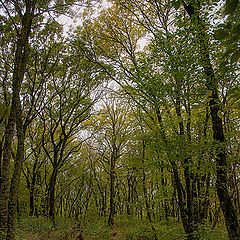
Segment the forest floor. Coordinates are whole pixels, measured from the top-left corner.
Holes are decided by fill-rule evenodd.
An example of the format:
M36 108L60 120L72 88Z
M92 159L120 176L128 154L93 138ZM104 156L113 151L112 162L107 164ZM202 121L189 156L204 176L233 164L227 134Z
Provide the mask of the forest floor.
M86 223L80 225L73 222L73 221L61 219L57 219L55 228L50 221L42 217L20 217L18 220L18 224L16 232L17 240L151 240L155 239L152 229L148 221L145 219L132 218L124 216L120 216L115 221L115 225L111 228L109 227L104 219L90 219L84 222ZM157 221L153 222L159 240L181 240L185 239L184 232L180 222L175 219L170 219L167 221ZM210 226L201 226L197 234L200 240L228 240L226 229L223 224L219 223L213 230Z

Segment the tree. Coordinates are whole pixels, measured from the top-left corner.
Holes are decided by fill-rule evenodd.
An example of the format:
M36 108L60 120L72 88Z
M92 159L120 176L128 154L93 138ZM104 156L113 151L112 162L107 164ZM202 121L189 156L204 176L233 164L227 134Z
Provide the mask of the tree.
M6 231L6 227L8 215L8 189L9 173L11 153L11 149L15 122L17 127L18 147L16 158L16 162L22 164L24 157L24 134L22 118L21 104L20 95L21 85L23 81L25 71L27 63L28 53L29 53L28 48L29 37L32 25L33 18L35 9L35 3L26 0L26 8L23 14L21 11L18 13L21 20L21 27L18 29L16 29L18 37L15 55L14 64L14 68L12 82L13 91L12 98L11 109L10 114L6 128L5 137L4 150L2 163L1 181L1 185L0 212L1 212L0 219L1 224L0 228L1 230L1 234ZM13 239L12 234L13 236L12 229L9 229L9 233L7 239ZM8 6L7 6L1 2L1 4L6 10L8 13ZM10 190L17 192L16 188ZM15 208L16 204L15 204L11 207ZM12 210L16 213L16 208ZM11 2L6 2L7 5ZM13 17L10 14L9 18ZM19 181L17 178L14 180ZM19 171L21 171L21 165ZM15 202L16 203L16 199L14 199Z
M99 159L102 163L105 170L109 177L109 190L110 194L109 203L109 207L108 224L113 227L114 221L114 216L116 212L116 190L117 172L117 168L121 168L121 159L126 152L126 147L129 140L128 137L131 133L131 126L130 124L131 120L127 116L127 107L123 108L120 108L120 100L112 97L105 102L103 108L98 115L94 121L94 125L96 125L94 130L95 134L94 138L95 138L97 151L101 158ZM95 143L92 144L95 145Z
M135 1L125 2L118 2L113 8L103 13L104 18L109 20L105 27L99 26L97 21L92 26L101 28L101 33L99 37L102 41L95 40L93 33L94 51L104 58L106 62L114 66L122 74L119 74L117 80L132 97L149 115L153 122L159 126L159 134L162 138L164 145L170 146L167 132L162 115L162 108L168 108L171 117L174 115L178 120L172 131L182 140L177 143L185 142L181 146L191 142L191 110L190 95L193 88L191 84L190 72L194 70L194 64L190 57L190 50L182 50L180 44L183 39L176 35L176 31L167 26L176 27L176 23L169 23L172 15L173 15L171 6L169 2L160 4L156 2L152 3ZM183 153L184 158L184 162L181 166L184 170L186 189L183 191L183 185L179 176L181 171L178 168L177 160L172 160L172 153L171 149L166 149L174 172L174 178L176 183L183 223L186 232L189 236L193 234L195 226L193 219L193 204L192 187L196 184L192 180L196 178L190 176L190 157ZM153 35L154 39L145 54L139 54L137 45L144 32L143 27ZM120 12L125 20L112 17L114 11ZM112 25L119 31L114 31L108 23L113 21ZM184 127L184 117L187 117L186 133ZM91 34L91 23L86 28ZM184 57L185 62L180 59L179 55ZM182 110L183 106L186 111L183 116ZM187 200L183 199L186 190ZM164 9L165 10L158 13L158 9ZM188 98L183 98L184 92ZM104 41L106 47L101 46ZM173 108L176 114L172 114ZM161 63L163 57L165 62ZM117 79L112 73L113 78ZM155 52L160 50L159 54ZM136 32L137 35L131 34ZM100 15L99 19L103 18Z
M225 139L224 135L222 119L219 115L220 108L217 83L217 79L213 68L210 59L210 54L208 36L206 32L204 21L199 13L201 6L200 2L196 1L187 2L183 1L184 8L189 15L196 32L196 36L198 37L199 41L199 56L200 56L206 79L206 87L208 91L209 95L209 104L211 115L212 122L213 138L216 142L217 147L216 152L217 181L216 184L218 196L224 216L226 225L230 239L237 239L240 237L240 233L238 221L236 213L230 196L227 187L228 183L227 178L227 165L226 158Z
M29 52L29 42L31 31L35 22L39 21L39 17L44 13L54 12L59 14L69 12L70 7L78 1L72 1L63 5L61 1L37 1L39 0L31 1L27 0L22 3L10 0L5 2L1 1L1 8L11 23L16 33L16 45L14 57L12 85L11 108L5 132L5 138L2 162L0 187L1 191L0 204L0 221L1 223L0 228L1 234L6 233L6 227L8 221L8 230L7 239L13 239L14 235L13 228L15 220L16 207L19 179L20 179L21 169L24 157L24 142L25 136L22 115L22 109L20 95L22 85L28 62ZM11 153L11 149L13 140L14 130L15 123L16 123L18 147L17 149L14 174L11 180L9 211L8 212L9 178ZM80 5L83 4L81 1Z
M69 50L64 47L60 59L58 66L55 66L55 70L52 74L51 79L47 86L49 92L47 96L48 105L42 112L40 116L43 128L42 137L42 147L53 168L49 182L49 215L54 222L55 216L55 188L57 180L57 176L60 171L68 161L71 161L71 157L74 152L78 152L81 146L82 141L80 135L81 128L82 123L90 117L92 106L98 99L97 88L100 82L96 75L98 74L97 70L86 59L82 58L79 51L77 56L69 54ZM95 91L96 97L91 99L91 93ZM67 54L65 55L65 50Z

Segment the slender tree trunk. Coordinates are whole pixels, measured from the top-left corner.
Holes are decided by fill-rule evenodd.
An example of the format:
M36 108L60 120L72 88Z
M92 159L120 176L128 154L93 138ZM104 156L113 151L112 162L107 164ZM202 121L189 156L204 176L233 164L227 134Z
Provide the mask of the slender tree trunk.
M194 229L192 224L191 219L188 218L188 213L186 208L185 207L184 192L185 194L183 187L179 174L178 169L176 162L171 160L171 156L169 156L169 160L172 167L173 175L177 192L179 209L180 209L180 213L183 226L186 234L187 234L188 240L190 240L197 239L195 235L194 234ZM166 134L164 130L164 128L161 114L158 107L157 106L156 111L157 117L160 128L160 134L166 146L168 145ZM167 150L167 154L169 155L170 150Z
M51 220L52 220L54 225L55 225L55 191L57 176L57 168L54 168L52 173L51 176L49 186L49 216Z
M29 193L30 193L29 200L30 209L29 216L32 216L34 213L35 207L34 200L35 190L36 178L36 174L35 170L33 170L33 174L32 179L30 186Z
M146 149L145 143L143 140L142 145L142 179L143 189L145 204L146 205L147 217L151 226L151 227L153 231L155 240L159 239L158 238L156 232L156 230L152 223L152 219L150 211L150 205L148 200L146 184L146 174L144 168L145 153Z
M2 160L3 150L4 136L1 136L0 139L0 187L1 185L1 177L2 169L1 171L2 165ZM0 122L0 126L2 124L1 120Z
M186 188L185 186L186 195L187 209L186 213L187 213L189 235L194 235L195 225L194 227L193 206L193 198L191 188L191 180L189 168L189 160L190 160L188 156L187 155L184 159L184 174L185 182ZM180 78L176 75L175 77L176 83L176 90L175 88L176 96L176 103L175 105L176 113L180 120L179 125L179 136L183 138L185 134L183 120L181 110L181 88L182 82ZM190 143L190 137L188 140L189 140ZM178 68L177 71L178 73Z
M167 184L166 183L165 179L164 178L164 174L163 176L164 170L162 166L161 169L161 184L164 189L164 195L165 199L163 204L164 210L165 215L164 216L167 221L169 218L169 202L170 201L166 200L168 196L166 189L165 189ZM158 186L157 187L158 189Z
M131 204L130 206L131 198L131 179L130 172L127 176L128 189L127 194L127 215L131 215L132 211L131 211L132 209Z
M98 189L101 195L101 216L106 216L106 208L105 195L104 186L102 189L101 187L98 179L96 175L96 171L94 167L92 166L93 173L95 180L97 183Z
M115 205L114 199L115 197L115 190L114 186L115 182L114 184L115 178L115 160L114 156L112 156L110 162L110 209L108 223L111 227L114 223L114 219Z
M209 201L209 197L210 181L210 174L209 174L204 178L206 178L205 181L206 187L205 191L204 198L201 204L201 209L199 209L201 222L204 223L206 222L208 214L209 205L210 205Z
M205 28L205 24L201 18L199 12L201 7L200 2L196 0L193 0L188 3L183 2L185 9L189 15L195 28L197 34L197 38L199 42L199 53L206 78L206 85L209 95L209 102L210 110L212 121L213 139L215 140L216 150L216 159L217 179L216 184L217 192L221 207L224 217L226 226L230 240L235 240L240 239L240 232L239 225L236 213L228 189L228 184L227 175L228 169L226 159L225 141L223 127L222 119L218 116L219 111L221 111L219 103L218 91L217 86L218 86L217 81L212 65L210 61L210 57L209 44L207 32Z

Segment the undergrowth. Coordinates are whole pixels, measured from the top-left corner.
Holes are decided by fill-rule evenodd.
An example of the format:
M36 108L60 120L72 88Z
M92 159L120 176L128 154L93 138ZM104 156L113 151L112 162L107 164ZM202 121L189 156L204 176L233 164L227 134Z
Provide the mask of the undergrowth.
M155 236L152 227L156 230L156 233L158 240L185 240L186 238L181 222L176 221L176 219L171 218L167 220L161 221L154 220L151 226L147 219L140 219L135 217L125 216L118 216L115 220L115 225L111 228L107 225L107 221L103 219L97 219L89 221L85 223L85 227L83 233L84 239L89 240L106 240L110 239L123 240L154 240ZM219 224L217 227L212 230L210 226L206 225L200 225L196 234L200 240L228 240L226 228L223 224Z
M33 216L26 216L24 217L20 217L18 221L16 232L16 240L54 240L58 239L59 240L72 240L73 238L73 234L72 230L74 227L74 223L70 220L65 221L64 219L56 219L56 223L55 228L51 220L41 216L37 217Z
M84 240L154 240L155 236L152 227L156 230L158 240L185 240L186 238L181 223L171 218L166 221L153 221L152 226L150 225L148 220L129 216L120 216L116 217L114 226L109 227L107 223L107 219L88 216L90 217L86 220L81 222L80 224L82 228L82 233ZM51 221L43 217L21 217L18 222L16 234L16 240L75 240L79 233L79 229L77 228L77 224L70 220L57 219L55 229ZM226 229L223 224L220 224L212 230L210 226L206 225L200 225L196 234L200 240L228 240Z

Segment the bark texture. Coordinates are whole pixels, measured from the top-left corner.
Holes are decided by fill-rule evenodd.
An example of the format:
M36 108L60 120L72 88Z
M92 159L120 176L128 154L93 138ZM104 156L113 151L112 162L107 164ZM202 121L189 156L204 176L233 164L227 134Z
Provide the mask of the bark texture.
M11 107L9 118L5 133L5 139L3 159L1 176L0 205L0 234L7 234L7 236L0 236L9 240L14 238L14 226L17 207L17 203L18 189L24 156L24 132L23 127L20 94L22 82L23 81L29 54L29 40L32 24L32 20L34 16L34 11L35 5L34 1L25 1L26 6L24 14L20 15L21 19L21 29L19 29L15 55L14 58L14 68L12 82L12 90L13 88ZM10 194L9 191L9 182L10 164L15 122L16 123L18 144L13 176L11 181Z

